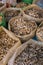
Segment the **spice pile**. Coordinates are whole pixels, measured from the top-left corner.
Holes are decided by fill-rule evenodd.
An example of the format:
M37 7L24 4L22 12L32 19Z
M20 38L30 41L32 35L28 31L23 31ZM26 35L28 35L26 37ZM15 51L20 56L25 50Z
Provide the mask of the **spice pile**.
M10 38L4 30L0 30L0 62L2 60L5 55L6 55L10 48L14 46L14 44L18 41L11 39L13 38Z
M23 20L25 19L21 16L19 17L17 17L11 20L10 23L10 28L13 33L14 31L14 34L18 35L22 35L20 36L24 35L29 34L37 28L37 26L35 22L33 21Z
M40 46L36 44L29 44L22 52L15 60L14 63L14 65L43 65L43 47Z

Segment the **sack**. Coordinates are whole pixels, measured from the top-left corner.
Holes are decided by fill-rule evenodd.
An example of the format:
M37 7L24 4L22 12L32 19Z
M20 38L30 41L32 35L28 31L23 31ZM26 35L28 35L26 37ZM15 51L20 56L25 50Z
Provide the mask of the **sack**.
M43 20L43 9L42 9L38 6L34 4L33 4L31 5L30 5L25 8L24 8L23 12L24 11L24 16L26 19L26 16L28 20L33 20L37 22L38 23L42 22ZM40 11L39 15L41 16L39 17L34 17L29 15L29 12L27 15L25 12L28 10L32 9L32 8L38 11ZM32 15L36 16L33 14L32 14ZM30 11L30 13L31 13L31 12Z
M13 54L13 56L10 58L10 60L9 60L8 65L14 65L14 62L15 62L15 65L16 65L16 64L18 65L19 64L19 65L21 65L21 64L25 64L25 62L24 62L26 60L27 63L29 64L29 63L32 64L32 61L29 60L29 57L31 58L31 56L30 56L31 54L29 53L30 55L28 56L28 52L29 52L29 50L30 50L31 53L34 54L34 53L32 53L32 51L31 50L33 50L33 52L35 51L33 49L36 48L33 46L33 49L30 49L32 47L32 45L39 46L39 47L43 47L43 43L41 42L33 40L32 39L23 44L16 49L16 52ZM22 52L25 50L25 53ZM28 50L28 52L26 51L26 49ZM26 56L28 60L26 60ZM43 58L42 58L42 62L43 62ZM21 62L19 62L21 58ZM29 46L31 45L31 47L28 47ZM27 49L27 46L29 49ZM34 57L33 57L33 60L34 60ZM24 59L24 61L22 61ZM23 54L25 54L23 55ZM18 58L19 57L19 59ZM20 58L20 57L22 57ZM36 60L35 61L36 62ZM29 61L31 61L29 62ZM34 61L33 62L34 63ZM17 63L18 62L18 64ZM27 53L26 52L27 52ZM21 54L22 54L22 55ZM27 55L26 54L27 54ZM20 56L21 55L21 56ZM24 57L23 57L24 56ZM36 58L36 57L35 57ZM17 59L17 60L16 60ZM32 60L32 59L31 60ZM18 61L17 60L18 60ZM24 63L23 63L24 62ZM27 65L27 64L26 65Z
M21 12L22 14L22 10L19 8L15 8L9 7L11 8L6 8L3 12L4 15L7 22L9 22L9 20L13 17L18 16Z
M11 31L19 38L20 38L21 41L23 41L23 42L28 40L32 38L35 36L35 33L37 28L37 24L34 21L29 21L25 18L22 16L13 17L12 19L10 19L9 23L8 23L8 28ZM16 24L14 23L16 19L18 19L17 21ZM19 24L19 25L17 25L17 28L16 27L14 27L16 24ZM25 31L27 31L27 29L30 29L28 30L29 33L27 33ZM17 31L18 30L18 27L20 29L19 32ZM23 34L20 35L19 33L22 33L23 32ZM21 17L24 21L21 20ZM32 26L29 28L29 25ZM23 27L26 27L27 29L24 28ZM34 30L31 27L33 27L34 28ZM14 33L16 29L16 33ZM20 23L20 21L23 21ZM22 25L22 27L19 26ZM26 25L28 23L28 25ZM23 26L23 25L25 25L25 26ZM34 28L34 26L36 27ZM25 21L26 21L26 24ZM23 17L23 18L22 17ZM20 20L19 20L20 19ZM25 19L26 19L26 20ZM27 20L27 21L26 20ZM24 23L23 22L24 22ZM25 24L24 24L25 23ZM23 25L22 24L23 24ZM26 27L27 26L27 27ZM25 29L25 30L24 29ZM32 29L32 30L31 29ZM25 33L26 33L26 34Z
M1 51L0 52L1 54L0 54L0 65L6 65L8 62L9 59L10 59L11 56L13 55L14 52L15 52L15 50L17 49L17 47L19 47L21 44L20 40L17 37L15 37L15 35L11 32L5 29L4 27L0 27L0 49ZM3 50L3 51L2 50ZM1 52L2 52L2 53Z
M39 26L36 32L36 36L39 41L43 42L43 21Z

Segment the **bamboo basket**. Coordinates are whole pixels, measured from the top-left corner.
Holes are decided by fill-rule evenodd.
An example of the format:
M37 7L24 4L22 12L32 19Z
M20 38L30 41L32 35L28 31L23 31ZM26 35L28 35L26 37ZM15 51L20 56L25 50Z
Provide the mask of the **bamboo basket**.
M36 36L39 41L43 42L43 37L41 37L41 35L40 37L41 33L38 32L41 32L41 28L42 30L42 36L43 36L43 21L39 26L36 32Z
M17 46L18 48L21 44L20 40L16 37L15 36L13 33L7 30L3 27L0 27L0 32L4 31L11 39L16 41L18 42L15 42L13 46L10 48L5 56L5 58L4 56L0 62L0 65L6 65L8 62L10 58L13 54L17 48ZM2 39L2 41L3 41L3 40ZM0 42L0 44L1 44L1 43Z
M24 42L34 37L35 35L36 30L37 28L37 24L34 22L36 26L36 27L30 34L24 35L20 36L22 35L15 35L19 38L20 38L21 41ZM13 22L14 19L20 18L20 16L18 17L14 17L11 19L10 20L8 24L8 28L11 32L11 30L10 22ZM23 18L24 18L24 17L23 16ZM26 20L26 22L27 22L27 21Z
M41 18L37 18L30 16L26 14L25 13L26 10L33 8L37 10L40 10L43 14L43 9L38 6L38 5L33 4L31 5L30 5L25 8L24 8L23 12L24 10L24 16L26 19L26 16L28 20L33 20L37 22L37 23L41 23L39 22L43 21L43 17Z
M16 51L11 58L8 63L8 65L14 65L14 63L15 59L19 56L28 45L33 44L38 45L42 47L43 47L43 43L38 41L38 42L34 40L30 39L30 40L26 42L17 48Z

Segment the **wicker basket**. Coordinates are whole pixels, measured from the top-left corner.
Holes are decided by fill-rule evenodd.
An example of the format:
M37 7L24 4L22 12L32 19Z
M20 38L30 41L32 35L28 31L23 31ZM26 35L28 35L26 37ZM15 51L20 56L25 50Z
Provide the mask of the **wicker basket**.
M41 41L42 43L43 41L43 22L39 25L39 29L38 27L36 34L37 39Z
M33 24L34 22L36 27L30 34L22 35L16 35L17 37L21 39L21 41L24 41L22 42L29 40L29 39L34 37L35 36L36 28L37 30L37 25L34 21ZM11 28L10 23L14 21L12 20L18 19L16 18L20 18L20 16L18 17L14 17L10 20L8 26L8 28L11 32ZM31 22L30 20L29 22ZM27 21L26 20L26 22L27 22Z
M29 9L33 8L37 10L42 12L43 15L43 9L42 9L38 6L34 4L33 4L31 5L30 5L25 8L24 8L23 12L24 10L24 17L27 17L28 20L34 20L38 23L39 23L43 20L43 16L42 18L36 18L29 15L25 14L25 10L26 11Z
M8 63L8 65L14 65L14 63L17 58L23 51L28 45L33 44L38 45L42 47L43 47L43 43L39 42L36 41L31 39L32 40L30 40L23 44L18 48L17 49L13 56L11 58Z
M2 58L2 60L0 61L0 65L6 65L8 63L8 61L15 51L17 47L21 45L21 44L20 40L17 37L15 37L13 33L7 30L4 27L0 27L0 33L2 33L3 30L12 40L18 41L14 43L14 45L10 47L10 49L7 50L9 52L6 53L5 57ZM8 44L10 43L11 44L9 41ZM0 40L1 41L1 39ZM1 36L1 35L0 36ZM1 37L0 37L1 38ZM2 40L3 41L3 40ZM0 43L1 44L1 43ZM13 43L12 44L13 44Z

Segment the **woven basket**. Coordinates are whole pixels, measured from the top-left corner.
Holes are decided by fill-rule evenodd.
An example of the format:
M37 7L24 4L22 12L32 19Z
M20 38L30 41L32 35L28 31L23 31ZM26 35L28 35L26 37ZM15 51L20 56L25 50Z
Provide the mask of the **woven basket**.
M36 36L39 41L43 42L43 21L39 26L39 27L36 32ZM40 36L41 34L42 33L42 37ZM40 31L41 33L39 33ZM42 29L42 32L41 31Z
M36 26L36 27L30 34L24 35L20 36L22 35L16 35L17 37L21 39L21 41L25 41L29 40L29 39L34 37L35 35L36 30L37 28L37 24L34 22ZM13 20L19 18L21 16L17 17L13 17L9 22L8 24L8 28L11 32L11 30L10 22L13 22Z
M32 40L30 40L23 44L19 47L17 49L13 56L11 58L8 63L8 65L14 65L15 58L16 60L17 58L23 51L28 45L33 44L38 45L42 47L43 47L43 43L39 42L36 41L31 39Z
M3 27L0 27L0 34L3 30L12 40L14 40L18 42L14 42L16 43L10 48L5 56L5 58L4 56L0 62L0 65L5 65L9 62L8 61L15 51L17 47L21 45L21 44L20 40L16 37L15 37L13 33L7 30ZM0 38L0 40L1 40L1 39ZM3 41L3 40L2 39L2 41ZM1 43L0 42L0 44L1 44Z
M42 13L43 15L43 9L42 9L38 6L34 4L30 5L25 8L24 8L23 12L24 10L24 17L27 17L28 20L33 20L37 22L38 23L39 23L43 20L43 16L42 18L37 18L30 16L26 14L25 13L26 10L33 8L37 10L40 10Z

